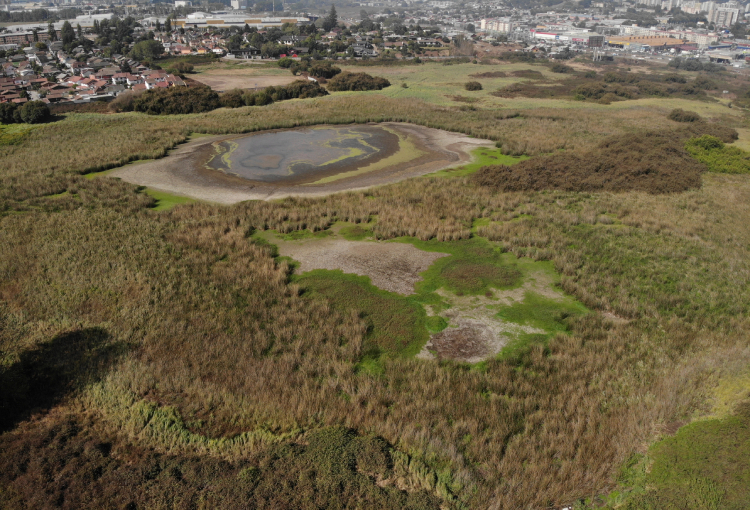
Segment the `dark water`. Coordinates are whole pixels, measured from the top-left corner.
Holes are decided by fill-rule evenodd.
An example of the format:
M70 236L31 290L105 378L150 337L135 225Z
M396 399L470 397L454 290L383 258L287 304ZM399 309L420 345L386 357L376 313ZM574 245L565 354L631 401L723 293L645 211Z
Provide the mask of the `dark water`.
M291 130L266 133L219 142L216 146L220 153L212 157L207 163L210 168L230 173L249 180L265 182L313 181L326 176L355 169L398 150L398 137L378 126L344 126Z

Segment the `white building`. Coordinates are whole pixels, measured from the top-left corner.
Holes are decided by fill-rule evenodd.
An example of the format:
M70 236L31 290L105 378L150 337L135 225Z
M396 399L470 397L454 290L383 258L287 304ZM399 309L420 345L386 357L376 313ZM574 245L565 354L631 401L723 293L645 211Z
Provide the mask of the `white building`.
M480 22L480 29L483 31L495 32L504 33L509 33L513 31L514 26L510 19L506 18L504 19L482 19Z
M709 11L707 18L709 23L713 23L718 27L725 27L734 26L740 18L744 16L744 6L736 2L726 2L728 3L715 5L713 9Z

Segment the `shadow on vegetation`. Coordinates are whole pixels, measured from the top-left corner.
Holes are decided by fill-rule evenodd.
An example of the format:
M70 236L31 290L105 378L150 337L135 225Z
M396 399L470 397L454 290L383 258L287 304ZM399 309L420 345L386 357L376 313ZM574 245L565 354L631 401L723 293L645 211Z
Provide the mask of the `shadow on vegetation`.
M48 342L21 354L18 361L0 372L0 433L11 429L19 422L27 419L35 413L47 411L62 401L64 397L78 386L97 380L103 374L117 355L123 351L122 346L118 344L108 344L109 334L101 328L89 328L60 335Z

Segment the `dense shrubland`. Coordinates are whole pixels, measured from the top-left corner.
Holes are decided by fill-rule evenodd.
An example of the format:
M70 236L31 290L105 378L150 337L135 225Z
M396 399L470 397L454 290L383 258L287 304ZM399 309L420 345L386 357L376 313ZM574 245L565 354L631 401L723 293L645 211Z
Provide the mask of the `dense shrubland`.
M604 191L620 192L627 191L641 191L651 193L680 192L701 187L701 173L707 169L691 148L709 146L705 150L725 148L723 142L711 134L721 136L727 143L737 139L737 132L722 126L703 123L693 123L689 129L672 130L664 132L645 132L636 134L618 135L605 140L592 150L582 152L570 151L531 159L512 166L497 165L483 167L472 177L477 184L504 192L554 189L558 190L587 192ZM703 133L700 137L684 146L686 139ZM733 147L738 154L750 155Z
M328 92L317 83L310 81L303 81L299 80L284 86L271 86L259 91L255 91L235 89L222 94L220 99L221 105L225 107L236 108L244 106L264 106L275 102L298 98L303 99L311 98L328 95Z
M499 97L524 97L593 100L607 104L613 101L649 97L677 97L706 98L706 91L717 87L716 82L703 74L689 81L680 76L676 80L674 75L648 74L619 71L611 71L604 73L587 72L573 74L571 69L565 72L571 76L561 80L551 81L544 80L543 76L531 77L534 81L514 83L491 93Z
M173 87L169 88L161 88L148 90L136 96L132 103L132 111L146 113L150 115L166 115L199 113L214 110L220 106L219 95L208 87Z
M344 72L333 77L327 84L327 89L331 91L357 91L380 90L386 87L390 86L390 82L385 78L372 76L365 73L354 73Z
M370 95L337 97L168 118L133 115L71 115L58 126L43 125L24 135L22 143L0 146L0 317L1 381L6 432L0 436L0 506L37 507L54 504L98 508L113 502L146 506L240 501L251 506L314 508L335 506L515 508L560 506L614 487L618 465L672 424L705 411L706 391L724 372L727 359L748 361L750 282L748 214L750 187L744 176L704 174L702 189L656 196L648 193L499 192L465 178L425 178L328 197L244 203L229 207L198 203L164 212L151 211L154 201L133 186L106 178L87 180L78 174L162 155L193 132L227 133L315 124L403 120L496 140L505 153L541 154L566 149L596 154L607 149L632 158L622 143L637 141L646 149L678 150L662 139L649 143L642 127L669 132L677 126L657 109L616 110L604 115L583 110L475 111L462 113L412 100L373 100ZM595 312L571 321L569 333L531 347L509 360L491 360L478 367L385 357L377 374L359 369L369 349L367 323L359 313L339 314L323 299L304 296L289 278L289 265L251 235L262 228L284 232L327 229L336 221L369 222L376 237L462 240L478 234L521 257L548 260L561 275L560 286ZM731 142L730 129L694 121L672 134L678 142L708 132ZM606 139L620 134L622 145Z
M264 106L275 102L298 98L309 98L327 95L327 91L314 82L299 80L284 86L272 86L259 90L247 90L235 89L219 95L206 86L185 88L181 87L162 89L154 89L139 93L130 92L123 94L110 103L110 109L119 112L125 112L132 111L146 113L150 115L172 115L209 112L221 107L238 108L244 106Z

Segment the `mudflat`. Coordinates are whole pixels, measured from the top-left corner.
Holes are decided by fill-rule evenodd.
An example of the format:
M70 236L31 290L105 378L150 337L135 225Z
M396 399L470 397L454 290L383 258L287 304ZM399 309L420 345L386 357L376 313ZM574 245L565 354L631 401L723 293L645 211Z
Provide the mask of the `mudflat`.
M362 189L426 174L471 161L471 149L492 146L492 142L446 131L403 123L373 123L346 127L353 130L377 127L395 135L381 145L380 151L369 159L349 161L321 171L312 177L273 182L266 182L248 179L228 171L209 167L208 160L217 154L216 146L243 138L316 129L331 128L335 126L266 131L248 135L221 135L197 138L181 145L165 158L115 169L109 175L126 181L175 194L218 203L230 204L248 200L266 200L294 196L321 196L337 192ZM267 166L274 161L260 161ZM398 147L387 147L397 142ZM277 158L280 163L284 158Z

